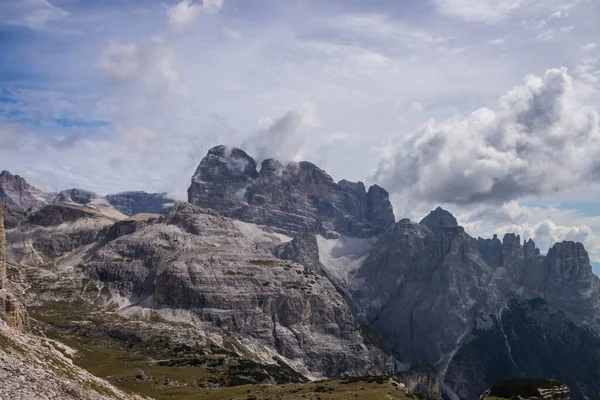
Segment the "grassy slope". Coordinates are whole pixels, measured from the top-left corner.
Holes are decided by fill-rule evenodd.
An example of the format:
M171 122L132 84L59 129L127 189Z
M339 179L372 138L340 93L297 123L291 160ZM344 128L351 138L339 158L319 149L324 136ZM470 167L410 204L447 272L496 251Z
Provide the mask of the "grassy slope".
M244 360L223 348L187 348L182 351L168 342L168 338L157 335L146 341L104 333L105 327L118 332L125 332L127 321L112 313L100 313L87 303L46 302L43 306L30 308L30 312L40 323L38 328L47 336L61 341L77 350L73 362L97 376L105 379L126 392L139 394L161 400L200 399L323 399L403 399L407 398L396 382L391 381L387 378L369 378L272 385L247 383L260 382L273 376L279 383L300 381L302 377L282 367L260 365L248 360Z

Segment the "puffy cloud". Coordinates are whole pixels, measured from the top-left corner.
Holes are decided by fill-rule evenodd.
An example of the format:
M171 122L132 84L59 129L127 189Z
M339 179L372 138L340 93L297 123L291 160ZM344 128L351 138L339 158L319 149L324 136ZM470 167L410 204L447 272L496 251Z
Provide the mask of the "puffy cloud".
M187 26L197 21L202 13L211 14L216 14L222 8L224 0L204 0L202 4L196 4L189 0L183 0L173 6L168 8L167 11L169 22L175 30L182 30Z
M257 134L249 138L244 146L252 151L258 161L268 158L275 158L285 161L300 161L303 156L306 144L311 135L320 124L315 105L310 102L304 102L297 107L286 112L281 116L264 118L259 122L260 128Z
M574 81L565 68L548 70L543 77L527 76L524 85L515 87L500 99L496 109L484 108L475 111L465 118L455 117L439 124L433 121L406 136L397 144L388 144L380 151L384 159L373 177L389 190L407 194L413 199L446 203L503 202L528 195L549 194L566 191L597 182L600 175L600 133L598 112L585 101L594 88L581 81Z
M592 42L581 46L582 50L587 51L591 51L597 48L598 44L594 42Z

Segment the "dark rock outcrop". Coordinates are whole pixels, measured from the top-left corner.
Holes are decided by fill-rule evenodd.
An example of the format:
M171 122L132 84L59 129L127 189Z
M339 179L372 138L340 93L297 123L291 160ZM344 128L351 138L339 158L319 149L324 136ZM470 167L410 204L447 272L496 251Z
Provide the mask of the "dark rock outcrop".
M456 219L452 214L438 206L434 211L430 212L427 216L420 221L420 224L427 226L431 228L454 228L458 227L458 223Z
M571 397L569 388L565 385L557 381L550 379L536 379L514 378L497 382L480 397L481 400L492 399L513 399L517 398L521 399L542 400L570 400Z
M68 222L72 222L82 218L93 218L98 216L91 211L81 207L64 204L52 204L54 205L49 205L34 213L29 216L28 219L31 224L47 227L50 226L56 226Z
M188 192L189 203L218 211L221 215L271 227L293 236L302 233L319 233L328 237L340 234L362 237L369 237L383 233L394 221L393 211L386 191L376 186L371 187L367 193L363 184L344 181L335 183L331 177L312 163L306 162L284 164L271 158L263 161L259 172L255 161L240 149L219 146L210 150L197 169Z
M475 399L496 380L513 377L548 376L568 383L577 399L598 397L600 392L595 371L591 375L583 370L597 370L600 355L599 316L600 280L593 274L587 253L580 243L564 242L555 244L546 256L542 256L531 239L523 243L518 235L506 234L502 242L497 238L476 240L466 234L451 215L442 209L437 209L417 224L403 219L381 237L356 272L350 288L350 299L359 318L373 326L397 359L405 363L429 363L438 368L450 393L455 392L462 399ZM582 370L570 367L569 357L581 358Z
M358 270L350 287L350 296L356 313L366 323L371 324L394 354L395 358L409 364L423 363L433 365L442 371L465 332L469 329L478 307L486 306L495 293L488 288L493 271L478 254L477 241L469 236L460 228L447 223L450 219L444 214L436 210L433 215L425 219L431 226L403 220L397 223L383 235L379 239ZM441 221L436 216L443 216Z
M571 389L571 398L580 400L595 398L600 391L600 372L597 367L600 361L600 339L591 331L577 326L561 312L553 308L545 301L538 299L529 301L511 300L507 308L497 315L482 316L464 346L457 352L448 369L446 376L446 381L460 397L466 399L475 398L493 383L505 379L544 376L566 383ZM529 398L522 393L521 398Z
M142 213L160 214L165 211L165 209L175 204L177 202L170 198L164 193L149 193L142 191L128 191L115 194L110 194L105 197L113 207L124 214L129 216Z

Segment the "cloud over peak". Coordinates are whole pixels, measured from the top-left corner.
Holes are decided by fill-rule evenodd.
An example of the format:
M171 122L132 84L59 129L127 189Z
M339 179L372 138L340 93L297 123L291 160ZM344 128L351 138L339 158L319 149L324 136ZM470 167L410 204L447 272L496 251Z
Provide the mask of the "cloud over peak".
M484 108L475 111L465 118L456 117L441 123L432 121L408 135L391 151L387 148L384 153L395 154L383 162L374 176L392 191L410 193L411 197L422 200L461 204L483 202L503 202L529 195L542 195L568 191L584 184L597 182L600 175L600 166L597 160L600 153L599 117L597 111L586 104L586 95L594 89L572 78L565 68L547 70L543 77L527 76L524 85L516 87L500 98L496 109Z
M223 6L224 0L204 0L201 4L197 4L190 0L183 0L172 6L167 8L167 15L171 26L177 31L182 30L189 25L197 21L202 13L209 14L215 14L219 12Z

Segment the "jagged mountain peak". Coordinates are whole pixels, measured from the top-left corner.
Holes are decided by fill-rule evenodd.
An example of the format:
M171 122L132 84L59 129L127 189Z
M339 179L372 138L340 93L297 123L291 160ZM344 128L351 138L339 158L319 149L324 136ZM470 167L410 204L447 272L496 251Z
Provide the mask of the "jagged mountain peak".
M455 217L451 213L440 207L438 207L432 211L424 218L420 222L420 224L425 225L431 228L453 228L458 227L458 223Z
M345 181L336 182L323 170L311 162L306 161L285 163L272 158L264 159L258 172L256 161L243 150L222 146L212 147L199 164L188 192L188 201L198 206L215 210L224 216L271 227L281 232L294 236L301 233L311 232L333 237L340 234L349 236L372 237L385 232L395 221L388 193L375 185L367 191L364 184Z
M40 208L52 201L55 195L54 193L45 193L29 184L24 178L19 175L15 175L5 169L0 174L0 201L20 211L35 210Z

